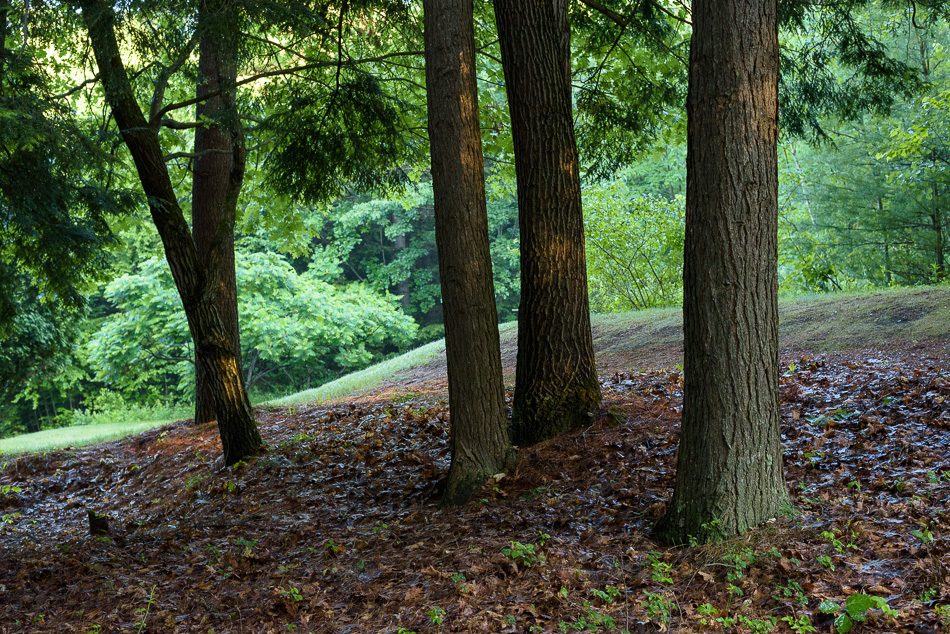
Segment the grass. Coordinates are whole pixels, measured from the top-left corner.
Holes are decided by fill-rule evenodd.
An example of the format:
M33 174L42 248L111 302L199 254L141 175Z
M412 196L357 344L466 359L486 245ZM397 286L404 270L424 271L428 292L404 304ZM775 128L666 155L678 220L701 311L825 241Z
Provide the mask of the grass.
M40 452L70 446L79 446L109 441L121 438L173 422L169 420L158 421L126 423L106 423L94 425L74 426L48 430L6 438L0 440L0 453Z
M371 391L377 388L398 373L423 365L439 356L444 355L445 345L444 340L439 340L417 348L399 356L350 374L315 388L265 402L260 404L270 406L282 406L305 403L316 403Z
M781 347L805 347L818 353L923 340L950 340L950 286L904 288L873 292L799 296L782 300L779 304ZM593 316L592 323L595 348L599 356L634 353L639 349L682 344L682 308L671 308Z
M950 288L942 286L897 289L870 293L850 293L805 296L782 300L779 305L781 346L798 347L821 352L907 342L926 339L950 341ZM622 313L593 315L592 322L595 349L601 360L616 356L635 359L638 350L682 344L682 311L679 307ZM347 375L319 387L260 403L269 407L322 402L372 392L389 383L395 383L432 364L444 364L445 341L438 340L373 366ZM0 440L0 452L41 451L70 445L75 446L110 440L163 425L169 420L155 422L113 423L56 429ZM502 355L508 365L513 366L517 340L517 323L508 323L500 327Z

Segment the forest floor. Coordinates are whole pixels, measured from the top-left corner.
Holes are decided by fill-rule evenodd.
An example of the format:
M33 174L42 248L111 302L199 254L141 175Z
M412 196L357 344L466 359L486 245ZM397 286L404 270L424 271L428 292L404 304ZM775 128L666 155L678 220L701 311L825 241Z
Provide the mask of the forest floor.
M474 502L461 509L439 512L433 485L448 469L448 411L444 376L437 361L388 382L381 390L326 404L261 409L259 419L267 451L237 467L223 466L215 427L179 423L106 445L11 457L0 467L0 633L15 632L556 632L561 631L698 632L842 632L851 618L856 632L950 632L950 376L950 335L904 336L901 323L942 321L950 293L944 293L928 311L915 299L888 309L880 298L856 310L840 299L832 317L821 318L823 307L803 308L800 328L784 316L781 391L785 470L794 509L738 539L716 545L670 548L654 542L649 532L672 492L682 395L681 344L661 313L651 328L671 331L655 337L606 320L596 324L604 403L593 425L519 452L517 468L487 485ZM812 337L807 328L839 319L847 329L875 323L885 334ZM108 516L108 535L90 535L88 509ZM505 369L513 370L513 350L506 344ZM617 344L626 327L627 348Z

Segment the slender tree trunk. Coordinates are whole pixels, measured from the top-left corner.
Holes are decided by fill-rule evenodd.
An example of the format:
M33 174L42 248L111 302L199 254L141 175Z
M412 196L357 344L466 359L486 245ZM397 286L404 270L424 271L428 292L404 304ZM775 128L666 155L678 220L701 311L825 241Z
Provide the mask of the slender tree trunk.
M196 90L197 96L221 92L198 104L196 109L197 119L206 123L195 130L192 205L193 234L201 266L212 269L211 253L220 253L220 260L217 264L219 278L213 289L221 318L231 341L240 368L241 358L234 248L234 227L238 195L243 184L244 168L243 143L235 100L237 24L222 0L208 0L199 5L199 26L202 30L199 43L199 75ZM215 419L214 401L210 392L210 383L201 368L203 364L196 364L196 391L195 424L207 423Z
M513 134L517 178L521 251L521 282L516 383L512 427L514 444L530 445L586 423L601 401L591 335L579 169L572 115L568 0L494 0Z
M121 57L114 30L115 14L111 6L102 0L83 0L79 2L95 55L107 101L135 165L143 189L148 199L150 212L163 244L165 254L183 305L196 350L196 359L210 382L226 464L232 464L256 451L261 442L236 356L213 299L213 286L219 278L201 266L195 245L166 168L156 129L150 126L136 100Z
M944 254L944 241L943 222L940 207L938 186L935 181L932 185L933 205L931 216L932 227L934 235L934 243L935 271L937 280L943 280L946 276L946 268ZM936 164L936 152L934 151L933 160Z
M885 231L883 235L884 237L884 273L886 286L890 286L892 281L892 277L890 253L890 247L887 232ZM884 205L882 197L878 197L878 206L879 216L883 218L884 216Z
M8 17L11 9L11 5L9 1L0 1L0 98L4 95L5 72L6 60L6 46L5 46L8 30Z
M451 439L452 461L441 505L445 506L462 504L492 475L506 470L515 459L508 434L486 209L483 162L477 100L473 16L473 0L424 0L426 79L437 244L444 313L451 416Z
M684 544L691 536L704 543L736 535L776 515L789 501L784 479L780 441L778 379L777 246L777 96L778 74L777 0L694 0L688 95L687 196L684 287L685 375L684 405L674 493L667 513L655 527L661 539Z
M396 286L396 294L401 296L400 303L404 311L408 314L411 309L411 303L409 279L407 278L400 281ZM398 257L399 252L407 248L408 244L407 237L404 233L394 238L394 244L397 256ZM395 216L393 220L395 223Z

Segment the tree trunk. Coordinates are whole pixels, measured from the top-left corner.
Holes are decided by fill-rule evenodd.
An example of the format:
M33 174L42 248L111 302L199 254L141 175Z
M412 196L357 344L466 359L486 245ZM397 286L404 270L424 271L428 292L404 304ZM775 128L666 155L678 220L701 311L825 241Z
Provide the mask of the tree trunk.
M777 277L777 97L778 71L777 0L694 0L687 108L688 118L686 231L684 285L685 382L681 437L674 493L667 513L655 527L659 537L674 543L686 543L691 536L704 543L737 535L782 511L789 503L783 472L779 425Z
M395 294L401 296L400 303L404 312L409 314L411 310L411 302L409 277L397 282ZM399 257L399 253L408 247L408 242L406 234L402 234L394 238L394 242L396 257ZM393 215L393 222L396 221L395 215Z
M890 248L887 231L883 232L884 242L884 267L885 283L887 287L890 287L892 282L892 277L890 253ZM880 196L878 199L878 205L879 217L884 218L884 205L883 200Z
M150 126L136 100L123 63L114 30L115 14L110 5L100 0L82 0L80 4L109 106L132 157L148 203L151 215L162 241L166 257L182 302L196 350L196 359L210 382L226 464L233 464L260 448L261 442L236 356L213 299L213 286L218 279L201 266L196 248L166 168L156 129Z
M521 285L516 382L512 427L513 441L519 445L531 445L588 422L602 399L594 359L589 310L583 222L577 151L572 118L568 0L494 0L511 119L517 179L521 249Z
M490 475L505 471L515 459L508 433L486 209L483 162L477 102L473 16L473 0L424 0L426 79L437 244L445 324L451 422L452 461L441 506L463 504Z
M213 290L224 327L231 341L240 368L241 358L234 249L234 227L238 194L243 183L244 169L243 138L241 134L235 99L237 25L219 0L201 2L199 10L199 26L202 30L199 43L199 73L196 91L197 96L222 92L198 104L196 110L197 120L207 122L195 130L192 199L193 234L201 266L211 271L217 267L218 279ZM207 423L215 419L214 401L210 392L210 383L201 368L202 364L196 362L196 387L195 424ZM220 253L220 260L212 266L211 253Z
M6 39L8 31L8 15L12 7L9 1L0 1L0 98L4 95L5 70L6 62Z
M940 201L938 187L935 181L932 185L933 203L934 207L931 216L932 227L934 235L935 276L937 281L942 281L946 276L946 268L944 256L944 245L943 222L940 207ZM936 165L936 152L933 153L933 161Z

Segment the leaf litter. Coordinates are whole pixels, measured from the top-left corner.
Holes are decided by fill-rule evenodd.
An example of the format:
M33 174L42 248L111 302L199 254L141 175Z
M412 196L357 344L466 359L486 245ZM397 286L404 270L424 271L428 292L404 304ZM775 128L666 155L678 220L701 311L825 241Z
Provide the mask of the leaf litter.
M174 425L101 446L11 458L0 468L0 632L531 632L570 631L689 632L840 631L848 618L857 632L937 632L950 630L950 516L950 382L940 350L877 350L819 355L786 350L781 380L782 428L786 475L794 509L735 540L707 546L669 548L652 541L650 527L663 513L672 490L682 399L682 373L677 369L604 373L604 404L593 425L520 452L516 469L492 480L462 509L438 511L435 484L448 470L449 413L444 382L434 381L347 402L258 411L267 451L232 468L222 465L215 426ZM107 515L108 535L89 533L89 510Z

